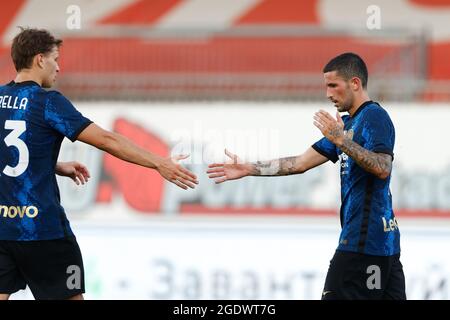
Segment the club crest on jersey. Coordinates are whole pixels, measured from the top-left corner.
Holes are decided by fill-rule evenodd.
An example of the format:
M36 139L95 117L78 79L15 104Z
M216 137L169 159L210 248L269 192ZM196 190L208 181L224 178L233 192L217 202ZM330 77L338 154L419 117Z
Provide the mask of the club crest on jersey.
M352 139L353 141L354 131L353 129L348 129L350 130L344 130L344 135L350 139L351 141Z

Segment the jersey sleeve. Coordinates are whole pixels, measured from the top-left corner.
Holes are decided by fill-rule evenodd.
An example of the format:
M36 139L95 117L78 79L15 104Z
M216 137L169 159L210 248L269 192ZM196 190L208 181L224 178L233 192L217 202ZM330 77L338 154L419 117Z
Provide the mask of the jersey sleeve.
M365 116L363 128L362 135L365 141L363 147L368 150L373 152L380 153L385 153L390 155L394 158L394 152L393 154L395 139L395 132L393 124L387 112L383 109L375 109L367 112Z
M49 96L46 103L44 114L45 121L54 129L69 139L73 142L77 139L78 136L92 121L81 114L73 105L70 101L57 91L49 92Z
M335 145L325 137L318 141L314 144L312 146L313 149L327 158L334 163L336 163L338 159L337 149Z

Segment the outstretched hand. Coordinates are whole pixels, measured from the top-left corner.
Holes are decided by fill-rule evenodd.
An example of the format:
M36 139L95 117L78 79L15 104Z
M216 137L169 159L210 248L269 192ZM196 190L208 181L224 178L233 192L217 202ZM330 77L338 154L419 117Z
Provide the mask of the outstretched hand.
M198 184L198 181L196 175L179 164L178 161L185 159L189 157L189 155L176 155L176 156L163 159L161 163L155 169L160 173L162 177L178 186L179 187L186 190L188 187L194 189L196 184Z
M78 185L87 183L89 178L90 178L90 174L86 166L82 164L75 161L70 162L58 162L55 169L56 174L61 176L65 176L70 178Z
M238 179L246 176L250 174L251 170L251 165L249 164L242 163L238 156L232 153L225 149L225 154L231 159L224 163L213 163L208 166L207 174L210 179L214 179L216 184L219 184L226 181Z

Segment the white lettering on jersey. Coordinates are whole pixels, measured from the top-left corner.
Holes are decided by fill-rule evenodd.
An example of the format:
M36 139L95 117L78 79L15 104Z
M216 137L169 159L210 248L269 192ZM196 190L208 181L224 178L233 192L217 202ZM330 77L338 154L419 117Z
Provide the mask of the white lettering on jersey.
M3 95L5 96L0 96L0 108L3 109L11 109L26 110L28 99L24 97L19 101L18 102L18 97L9 96L7 95Z
M389 221L385 221L387 220L383 217L382 216L383 228L384 232L388 232L395 231L397 228L398 230L398 223L395 217L393 219L389 219Z

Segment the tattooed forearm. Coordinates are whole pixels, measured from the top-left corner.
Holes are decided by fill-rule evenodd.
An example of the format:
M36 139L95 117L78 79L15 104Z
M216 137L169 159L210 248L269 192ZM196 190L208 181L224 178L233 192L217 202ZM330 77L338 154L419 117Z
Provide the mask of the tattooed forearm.
M344 134L343 129L339 126L337 125L333 127L328 131L329 138L330 140L335 141L339 139L343 139L344 138Z
M343 144L338 147L349 156L361 167L365 170L373 174L382 179L388 178L392 168L392 160L391 156L387 154L379 153L372 152L362 147L350 139L344 138Z
M300 173L296 165L299 160L299 157L287 157L285 158L276 159L268 161L258 161L252 164L252 169L250 175L257 176L275 176L288 175L293 174Z

